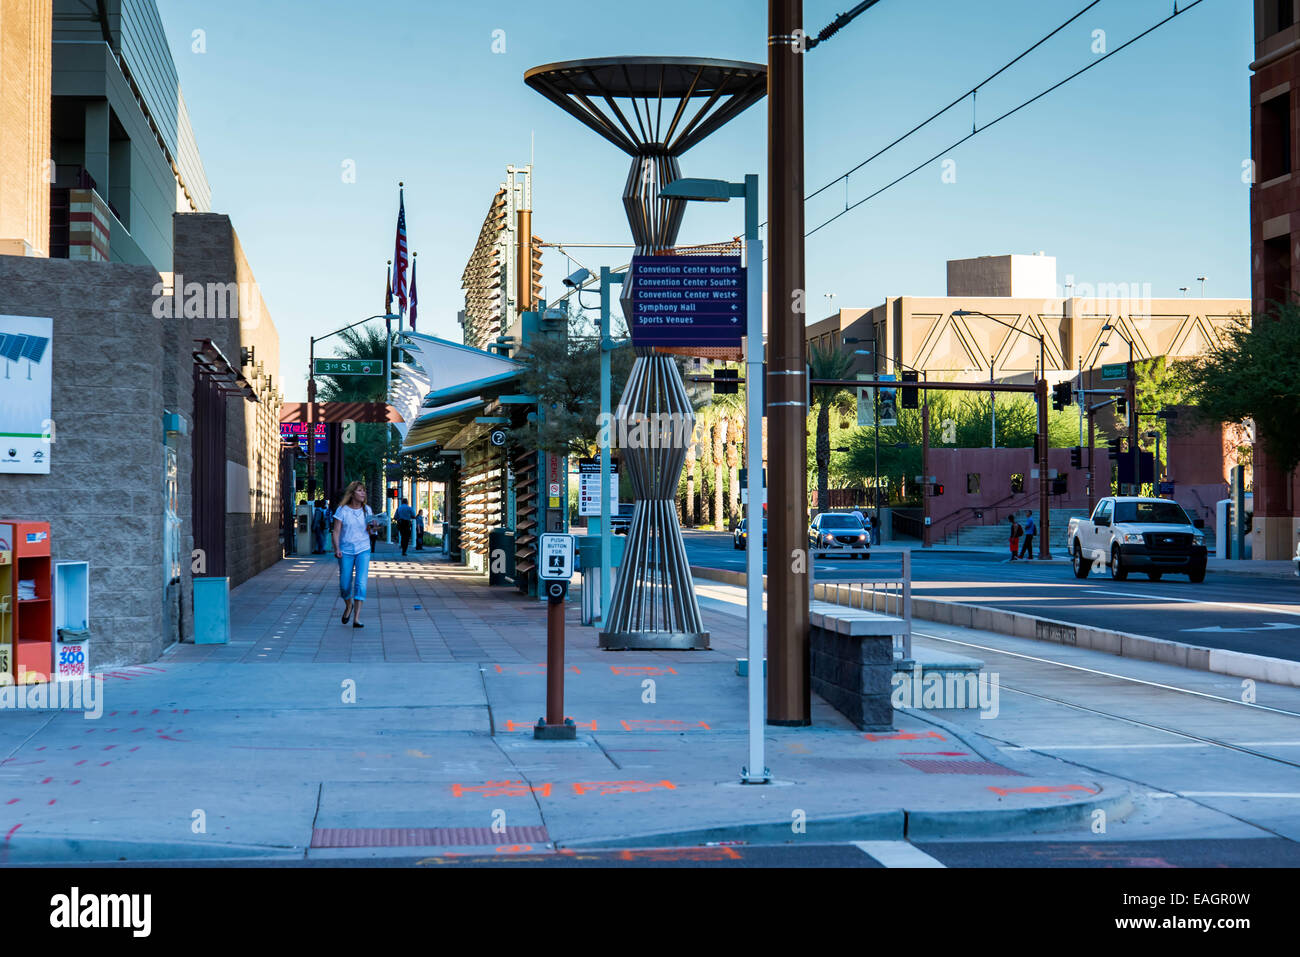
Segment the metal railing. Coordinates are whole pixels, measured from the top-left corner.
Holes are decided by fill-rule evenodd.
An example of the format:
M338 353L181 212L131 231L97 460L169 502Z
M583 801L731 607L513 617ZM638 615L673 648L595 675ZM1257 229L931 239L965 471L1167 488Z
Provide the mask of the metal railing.
M813 598L852 608L900 617L904 622L904 634L895 637L894 658L910 659L912 655L911 647L912 625L911 580L911 554L908 549L893 553L876 550L871 558L873 562L882 555L896 554L900 555L900 570L897 578L886 577L815 583Z

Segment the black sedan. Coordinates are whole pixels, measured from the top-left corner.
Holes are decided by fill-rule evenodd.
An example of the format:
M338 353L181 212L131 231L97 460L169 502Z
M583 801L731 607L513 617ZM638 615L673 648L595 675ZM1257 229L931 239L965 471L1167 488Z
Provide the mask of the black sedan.
M747 541L747 519L742 519L736 528L733 532L733 544L735 549L740 550L744 549ZM763 536L762 547L767 548L767 523L765 518L763 524Z

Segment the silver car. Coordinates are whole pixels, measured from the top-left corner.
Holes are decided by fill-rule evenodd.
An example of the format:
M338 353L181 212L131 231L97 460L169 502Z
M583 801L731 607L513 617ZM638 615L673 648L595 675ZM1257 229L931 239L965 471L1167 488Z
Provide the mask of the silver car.
M808 542L811 553L815 557L833 554L854 557L869 558L870 534L860 518L851 513L831 512L822 512L814 518L808 529Z

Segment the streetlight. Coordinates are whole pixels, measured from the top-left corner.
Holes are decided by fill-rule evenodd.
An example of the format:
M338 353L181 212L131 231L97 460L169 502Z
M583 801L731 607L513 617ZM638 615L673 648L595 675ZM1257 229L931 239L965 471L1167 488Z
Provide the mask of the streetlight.
M1205 284L1207 280L1207 276L1202 276L1200 277L1196 277L1197 281L1201 283L1201 299L1205 298Z
M761 306L762 296L762 245L758 237L758 175L749 173L741 183L695 178L677 179L660 188L659 197L689 201L726 202L733 198L744 198L745 240L747 275L746 374L746 457L748 502L745 515L748 529L762 528L762 396L763 338ZM766 784L772 779L765 762L764 719L765 710L764 691L766 654L763 627L762 535L750 533L746 540L746 614L748 657L748 714L749 736L748 765L741 770L743 784Z

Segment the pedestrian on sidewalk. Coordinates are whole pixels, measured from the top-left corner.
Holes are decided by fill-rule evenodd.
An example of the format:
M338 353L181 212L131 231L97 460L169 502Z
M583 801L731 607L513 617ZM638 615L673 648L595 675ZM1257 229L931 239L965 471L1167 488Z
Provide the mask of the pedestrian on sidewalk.
M406 556L409 548L413 523L415 515L407 500L403 498L393 515L398 527L402 555Z
M1033 515L1031 510L1026 510L1026 518L1023 525L1024 543L1020 551L1020 558L1033 559L1033 542L1037 530Z
M1010 527L1010 536L1009 543L1011 556L1010 561L1016 561L1019 548L1019 540L1023 531L1022 527L1016 519L1016 513L1013 512L1009 517Z
M360 620L361 605L365 598L371 545L369 530L374 518L372 510L365 504L366 492L362 481L354 481L347 488L335 513L333 528L334 553L340 564L340 595L346 601L341 623L346 624L352 617L354 629L364 627Z
M417 512L415 520L416 550L423 550L423 539L425 532L425 521L422 509Z
M324 498L318 498L313 505L311 525L312 541L312 554L325 554L325 539L328 528L327 521L327 513Z

